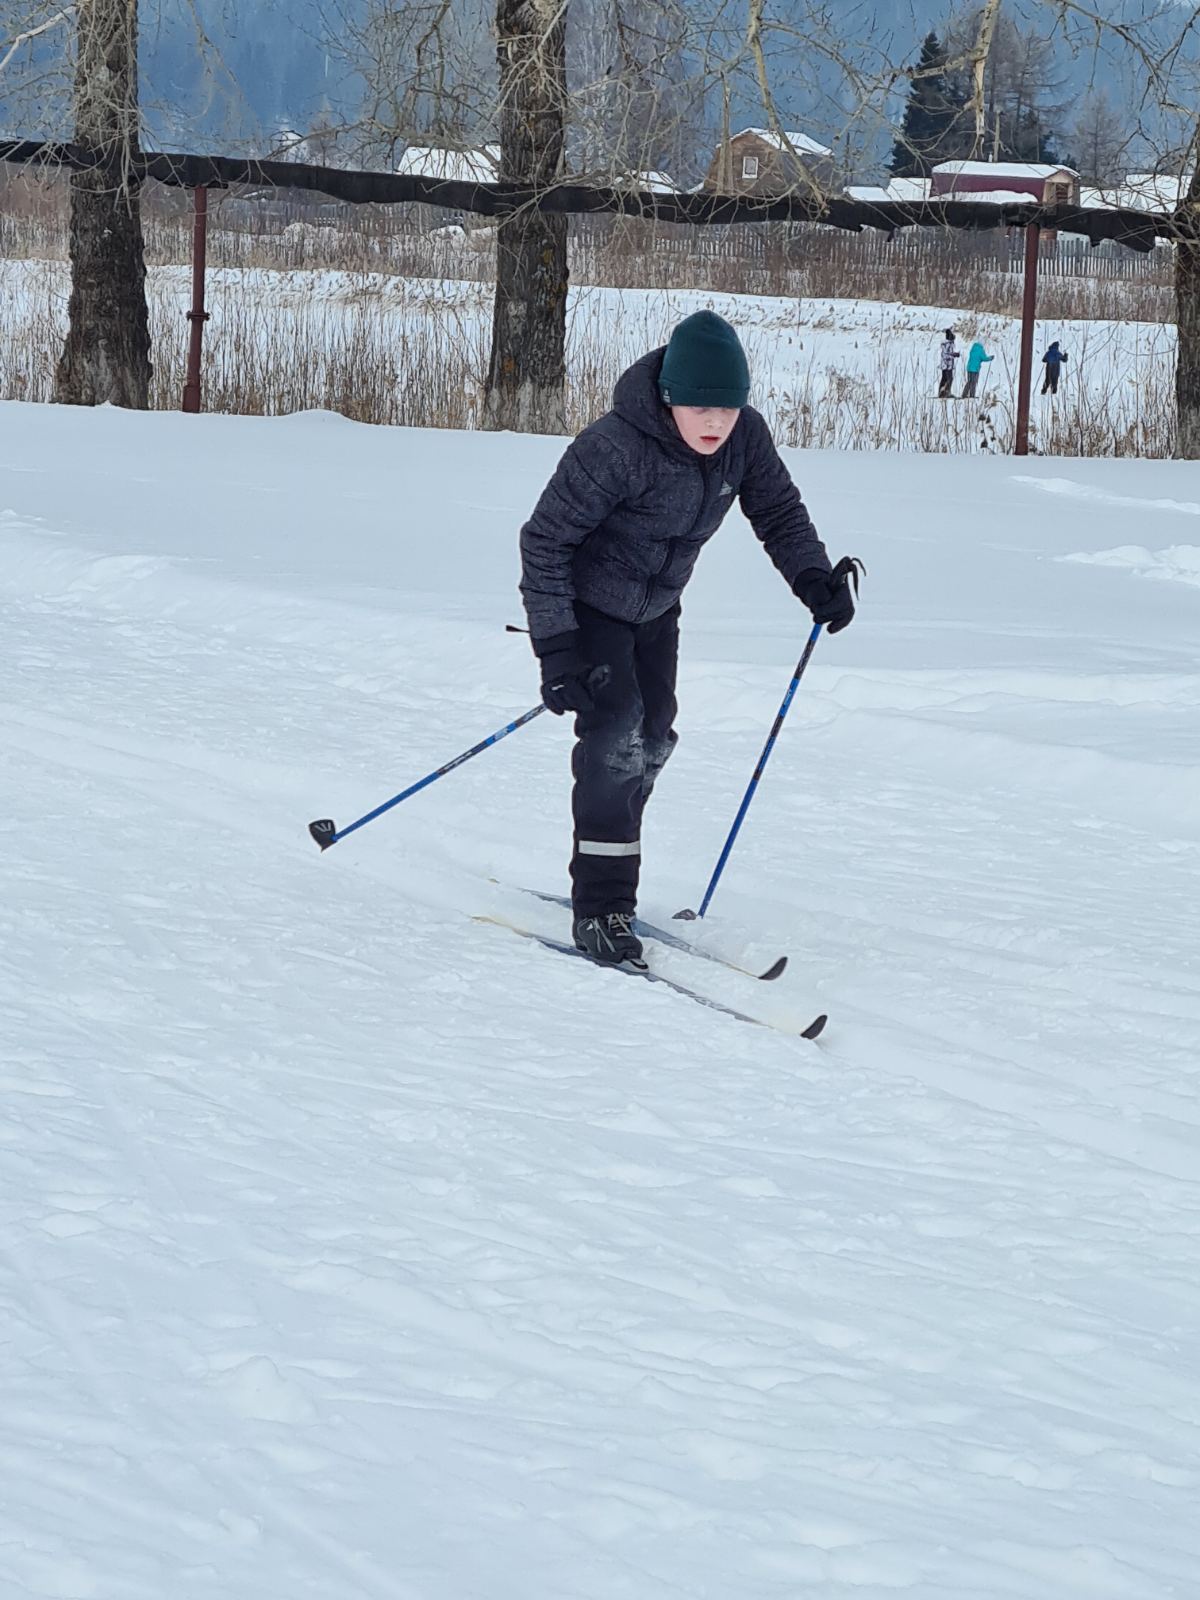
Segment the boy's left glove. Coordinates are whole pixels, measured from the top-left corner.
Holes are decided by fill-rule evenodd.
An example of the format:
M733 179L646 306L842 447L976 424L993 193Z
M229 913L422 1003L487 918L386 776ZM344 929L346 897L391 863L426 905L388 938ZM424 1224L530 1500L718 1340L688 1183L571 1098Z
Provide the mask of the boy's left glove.
M793 592L810 611L814 622L824 625L830 634L835 634L847 627L854 618L860 572L866 572L863 563L857 558L844 556L830 574L811 568L800 573L793 584Z

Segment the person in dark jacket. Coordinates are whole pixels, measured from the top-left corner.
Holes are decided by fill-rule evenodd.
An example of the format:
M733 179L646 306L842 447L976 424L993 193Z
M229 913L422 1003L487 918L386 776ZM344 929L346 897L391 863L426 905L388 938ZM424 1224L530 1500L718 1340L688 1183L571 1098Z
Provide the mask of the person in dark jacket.
M572 883L573 935L576 946L602 962L641 964L643 950L632 929L639 877L642 810L673 747L680 598L704 543L715 533L736 499L772 561L815 620L837 633L851 622L855 608L847 578L833 575L830 560L760 414L747 405L751 376L735 329L712 312L702 311L680 322L667 345L642 357L618 380L612 410L581 433L568 448L521 533L522 593L547 708L575 716Z
M1057 394L1062 366L1069 358L1062 352L1058 341L1053 341L1043 357L1045 372L1042 394Z

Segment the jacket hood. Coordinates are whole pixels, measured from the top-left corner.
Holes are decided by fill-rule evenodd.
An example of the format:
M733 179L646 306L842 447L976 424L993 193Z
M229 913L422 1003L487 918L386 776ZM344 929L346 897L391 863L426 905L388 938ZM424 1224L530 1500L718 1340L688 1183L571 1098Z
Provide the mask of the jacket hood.
M686 449L670 414L659 393L658 384L666 349L665 345L643 356L622 374L614 389L613 409L623 420L648 436Z

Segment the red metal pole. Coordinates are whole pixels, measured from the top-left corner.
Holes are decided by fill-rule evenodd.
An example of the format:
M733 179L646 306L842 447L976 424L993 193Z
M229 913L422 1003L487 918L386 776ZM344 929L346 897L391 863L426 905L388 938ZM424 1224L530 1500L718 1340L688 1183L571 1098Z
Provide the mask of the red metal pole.
M1026 456L1029 452L1029 433L1039 261L1041 229L1036 223L1025 228L1024 285L1015 449L1016 456Z
M206 275L207 241L207 187L199 184L194 192L193 271L192 308L187 315L190 326L190 335L186 382L183 395L183 412L195 414L201 411L201 365L204 325L210 318L204 307Z

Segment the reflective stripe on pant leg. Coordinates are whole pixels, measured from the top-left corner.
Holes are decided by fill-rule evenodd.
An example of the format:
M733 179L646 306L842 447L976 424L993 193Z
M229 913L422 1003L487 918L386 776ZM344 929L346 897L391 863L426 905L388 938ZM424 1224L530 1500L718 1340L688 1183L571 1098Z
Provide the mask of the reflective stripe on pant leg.
M635 627L577 605L585 658L610 665L610 681L596 694L592 711L576 716L577 741L572 760L574 778L573 805L575 844L571 863L572 899L577 916L634 911L640 865L640 829L645 761L642 702L635 671L634 652Z

